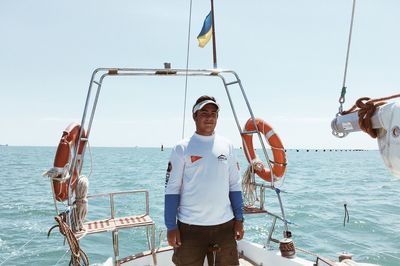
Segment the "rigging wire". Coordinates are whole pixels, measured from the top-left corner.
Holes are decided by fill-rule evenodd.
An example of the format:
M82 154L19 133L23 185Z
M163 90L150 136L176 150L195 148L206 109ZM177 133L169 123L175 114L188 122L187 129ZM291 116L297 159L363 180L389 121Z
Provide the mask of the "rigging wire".
M18 252L23 248L26 246L36 238L37 238L41 235L36 235L38 236L34 236L24 244L22 246L17 249L16 253L12 254L0 263L0 265L2 265L11 258L19 254Z
M53 265L55 266L58 265L61 260L63 260L64 257L68 254L70 250L66 250L66 252L62 255L64 256L60 256L62 257L56 262L57 263Z
M186 62L186 66L185 85L184 99L183 116L182 135L182 139L184 138L185 134L185 126L186 112L187 94L188 74L189 60L190 44L191 26L192 6L192 0L190 0L189 16L188 29L187 49Z
M92 175L93 167L93 157L92 155L91 148L89 140L87 140L87 145L89 152L90 159L90 163L89 174L88 172L87 178L88 178ZM83 165L83 160L82 163Z
M347 48L345 64L343 80L342 88L341 93L339 100L339 105L340 103L339 109L339 113L338 111L337 116L341 114L343 111L343 103L345 102L346 86L346 81L348 68L348 64L350 51L352 36L352 34L354 19L355 10L356 0L353 0L352 12L350 26L348 41Z
M383 255L381 254L383 254L387 256L395 259L400 261L400 257L395 256L390 254L387 252L377 251L376 248L371 248L366 245L363 245L350 240L342 239L333 235L328 235L328 237L330 237L342 242L345 242L354 246L359 246L357 247L363 248L367 250L369 250L373 252L372 254L375 253Z

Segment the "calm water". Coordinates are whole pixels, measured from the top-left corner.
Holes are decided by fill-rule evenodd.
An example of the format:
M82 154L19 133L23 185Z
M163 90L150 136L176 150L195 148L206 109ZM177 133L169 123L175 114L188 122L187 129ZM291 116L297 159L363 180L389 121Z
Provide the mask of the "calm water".
M289 150L287 154L289 162L282 195L288 220L295 224L290 227L297 245L330 258L336 258L339 252L346 251L352 253L356 260L390 266L400 265L400 207L398 203L400 195L400 182L388 174L377 151L348 152L296 151ZM47 231L55 223L53 218L55 214L49 181L40 174L52 166L56 147L0 147L0 265L68 265L69 255L64 256L68 248L63 245L63 239L56 229L47 240ZM89 194L136 189L148 189L150 193L150 212L157 225L157 243L165 244L165 233L163 223L163 193L165 173L170 150L163 151L153 148L92 148L92 163L87 154L85 164L86 168L85 172L89 173L88 166L92 165ZM83 240L81 245L91 259L91 263L104 261L113 254L110 233L88 236ZM264 244L271 221L262 215L246 216L246 239ZM120 234L121 256L136 253L145 248L145 230L124 230ZM122 200L118 208L123 212L140 208L136 198L128 202ZM268 208L274 212L278 212L276 198L273 191L269 191L266 198ZM101 212L102 203L91 201L89 205L89 218ZM350 222L343 227L344 210L343 203L347 203L350 215ZM243 172L246 166L242 152L237 150ZM282 226L278 226L275 237L279 239Z

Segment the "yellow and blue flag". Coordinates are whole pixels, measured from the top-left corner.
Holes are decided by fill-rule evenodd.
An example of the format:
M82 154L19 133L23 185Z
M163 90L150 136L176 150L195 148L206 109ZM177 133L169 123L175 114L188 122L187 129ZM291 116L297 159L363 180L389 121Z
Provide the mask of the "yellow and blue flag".
M205 19L201 31L197 37L199 43L199 47L203 48L208 42L211 38L212 34L212 15L211 10L210 12Z

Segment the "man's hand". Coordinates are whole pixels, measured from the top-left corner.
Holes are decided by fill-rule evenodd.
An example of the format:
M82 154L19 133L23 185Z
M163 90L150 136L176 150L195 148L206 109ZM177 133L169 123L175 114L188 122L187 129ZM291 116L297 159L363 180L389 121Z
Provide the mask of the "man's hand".
M167 233L168 244L173 247L177 247L181 246L180 232L178 228L177 229L169 230Z
M234 223L234 227L235 239L238 240L239 240L243 239L244 233L245 231L244 230L243 221L241 221L235 220Z

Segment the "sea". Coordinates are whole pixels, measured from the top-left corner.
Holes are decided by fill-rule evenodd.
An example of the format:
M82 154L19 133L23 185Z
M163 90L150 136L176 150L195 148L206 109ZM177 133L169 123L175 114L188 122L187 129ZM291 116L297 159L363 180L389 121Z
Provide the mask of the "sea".
M360 262L374 263L386 266L400 266L400 180L392 176L385 167L378 150L316 150L287 150L288 165L284 180L278 183L286 217L295 245L334 260L343 252L352 253L354 259ZM54 217L56 213L49 180L41 174L52 167L57 147L26 147L0 146L0 265L68 265L70 256L68 245L64 243L64 239L56 228L48 235L48 231L55 223ZM166 245L166 232L163 220L165 174L171 149L133 147L119 148L91 147L85 155L83 174L89 176L89 195L119 191L149 190L150 214L156 223L156 247ZM111 232L86 236L80 241L81 247L89 257L91 264L99 264L113 256ZM271 219L264 214L252 214L245 217L245 239L265 245L271 225ZM147 249L146 233L144 229L121 230L119 234L120 257L124 257ZM132 213L142 211L144 197L141 193L115 200L117 214ZM88 219L105 218L110 215L107 198L90 199L88 205ZM273 213L281 214L275 190L267 189L265 197L265 207ZM236 150L242 175L248 165L241 149ZM279 222L273 234L274 238L281 239L284 226ZM65 205L59 204L58 208L64 211ZM349 216L345 215L345 203Z

